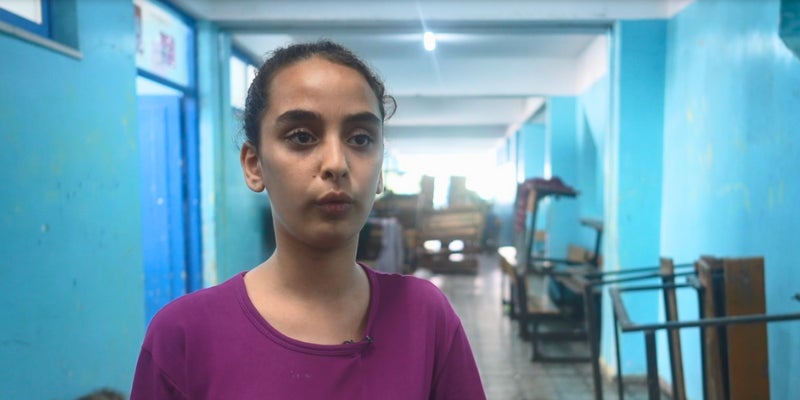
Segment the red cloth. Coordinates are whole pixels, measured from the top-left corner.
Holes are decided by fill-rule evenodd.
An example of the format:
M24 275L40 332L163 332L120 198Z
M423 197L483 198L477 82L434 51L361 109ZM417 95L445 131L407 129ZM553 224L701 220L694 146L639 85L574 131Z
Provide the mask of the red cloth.
M525 227L528 199L532 188L536 190L540 196L555 195L564 195L572 197L578 195L574 188L566 185L559 177L555 176L549 179L539 178L531 178L518 185L515 203L515 228L516 232L520 233L525 231Z

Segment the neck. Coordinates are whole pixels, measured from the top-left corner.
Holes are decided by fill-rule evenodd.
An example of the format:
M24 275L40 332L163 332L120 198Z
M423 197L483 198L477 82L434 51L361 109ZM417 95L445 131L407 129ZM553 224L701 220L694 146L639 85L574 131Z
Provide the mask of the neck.
M270 279L277 289L290 295L302 297L308 299L314 298L327 301L345 296L356 288L364 273L355 261L357 242L357 237L343 246L327 250L312 248L296 242L284 243L277 243L276 250L273 254L262 266L263 271Z

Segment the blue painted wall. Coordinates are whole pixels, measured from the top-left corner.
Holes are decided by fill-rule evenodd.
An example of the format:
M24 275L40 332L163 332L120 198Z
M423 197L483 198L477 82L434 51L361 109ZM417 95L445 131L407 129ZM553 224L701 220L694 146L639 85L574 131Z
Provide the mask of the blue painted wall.
M578 198L548 198L540 202L537 218L537 229L546 229L549 233L549 254L554 257L565 257L568 244L576 244L593 249L596 237L593 230L580 226L579 219L584 217L601 219L603 210L603 148L609 125L609 79L604 76L577 97L553 97L548 100L547 111L547 124L524 124L518 134L520 145L520 166L526 178L545 177L548 171L579 191Z
M0 362L0 398L74 398L102 386L128 392L144 330L144 303L140 203L138 138L136 127L136 110L133 9L129 0L76 0L75 7L83 59L79 60L0 34L0 54L9 54L0 65L0 139L4 143L0 160L4 190L0 200L3 228L0 232ZM227 73L230 39L212 24L200 22L198 29L199 96L201 143L204 285L211 285L262 262L272 250L265 239L268 200L264 194L251 194L244 184L239 167L237 141L239 125L230 107Z
M206 286L222 282L238 272L254 267L266 259L273 251L266 239L267 234L272 228L269 222L269 201L265 193L256 194L249 190L245 184L239 160L239 144L243 134L240 123L230 104L229 59L231 52L231 40L229 35L221 32L214 24L207 22L198 22L198 64L204 67L198 69L199 75L198 81L200 93L201 180L203 211L204 257L204 282Z
M558 177L566 184L573 187L577 185L579 172L577 146L577 126L576 122L577 106L577 98L570 96L556 96L548 99L547 110L547 140L549 153L546 157L552 177ZM557 199L550 197L546 212L537 218L546 218L546 224L549 235L549 250L552 257L565 258L568 244L575 243L580 228L579 221L579 204L575 198L563 198Z
M528 179L538 177L544 177L546 146L546 125L538 123L529 123L524 125L520 128L519 135L519 149L522 168L524 179Z
M621 21L615 24L612 45L611 71L613 75L612 86L611 130L608 135L605 152L608 167L605 181L604 216L606 223L603 250L605 269L612 270L657 265L660 252L660 223L661 203L665 57L666 39L666 21ZM622 374L645 374L643 339L639 333L622 336ZM639 322L655 321L658 310L657 296L629 295L626 302L631 320ZM606 303L604 310L604 326L601 351L605 362L616 370L610 309Z
M225 183L217 195L222 201L223 212L218 214L217 223L219 228L218 235L218 248L223 252L218 260L219 277L221 281L241 271L250 269L267 259L273 250L265 243L272 230L269 199L266 193L254 193L246 186L240 163L238 142L237 138L240 130L240 124L229 108L225 121L226 127L223 138L224 144L221 148L223 162L217 172Z
M797 228L800 224L800 112L800 61L778 37L779 1L701 1L686 8L668 23L667 38L663 200L661 238L662 252L683 260L697 258L701 253L732 257L759 255L765 256L767 307L769 313L797 311L799 304L788 299L800 290L800 270L797 266ZM800 399L800 386L796 383L800 372L800 323L783 323L769 326L769 346L771 394L774 399ZM691 397L700 398L699 365L687 365L688 383ZM696 343L689 342L684 349L685 355L696 350Z
M104 385L128 392L144 328L144 309L138 145L136 111L133 8L129 0L90 1L76 0L77 26L83 60L77 60L0 33L0 143L0 181L4 182L0 203L0 370L0 399L71 399Z
M581 192L578 198L579 212L581 218L603 219L604 167L604 148L610 125L610 104L609 77L604 75L578 96L576 114L576 143L578 170L576 188ZM596 235L593 230L584 227L579 230L579 236L576 243L587 248L593 248Z
M546 124L536 123L523 124L518 133L518 150L520 154L519 161L523 180L535 178L543 178L545 174L546 155L548 151L546 136L547 134ZM547 230L548 203L545 200L539 203L539 209L536 222L537 230Z

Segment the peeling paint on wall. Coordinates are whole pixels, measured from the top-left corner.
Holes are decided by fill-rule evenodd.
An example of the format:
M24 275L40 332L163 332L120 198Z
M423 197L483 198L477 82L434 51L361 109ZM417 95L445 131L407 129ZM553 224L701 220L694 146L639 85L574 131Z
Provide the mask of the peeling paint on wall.
M770 210L778 206L784 205L785 188L784 181L782 180L776 185L770 185L768 189L768 204Z
M750 211L752 207L750 197L750 191L747 185L741 182L737 182L739 183L727 184L718 192L723 197L733 193L741 196L741 203L745 211Z

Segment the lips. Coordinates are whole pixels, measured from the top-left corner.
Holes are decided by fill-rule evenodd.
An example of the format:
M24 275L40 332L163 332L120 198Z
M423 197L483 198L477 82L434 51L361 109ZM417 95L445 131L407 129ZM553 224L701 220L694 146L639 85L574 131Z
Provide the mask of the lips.
M353 204L353 199L348 194L341 192L332 192L328 193L316 201L319 204L327 204L336 203L343 204L341 203L348 204Z
M325 214L338 215L343 214L350 210L353 206L354 200L348 194L340 192L333 192L327 194L320 198L315 202L318 208L322 210Z

